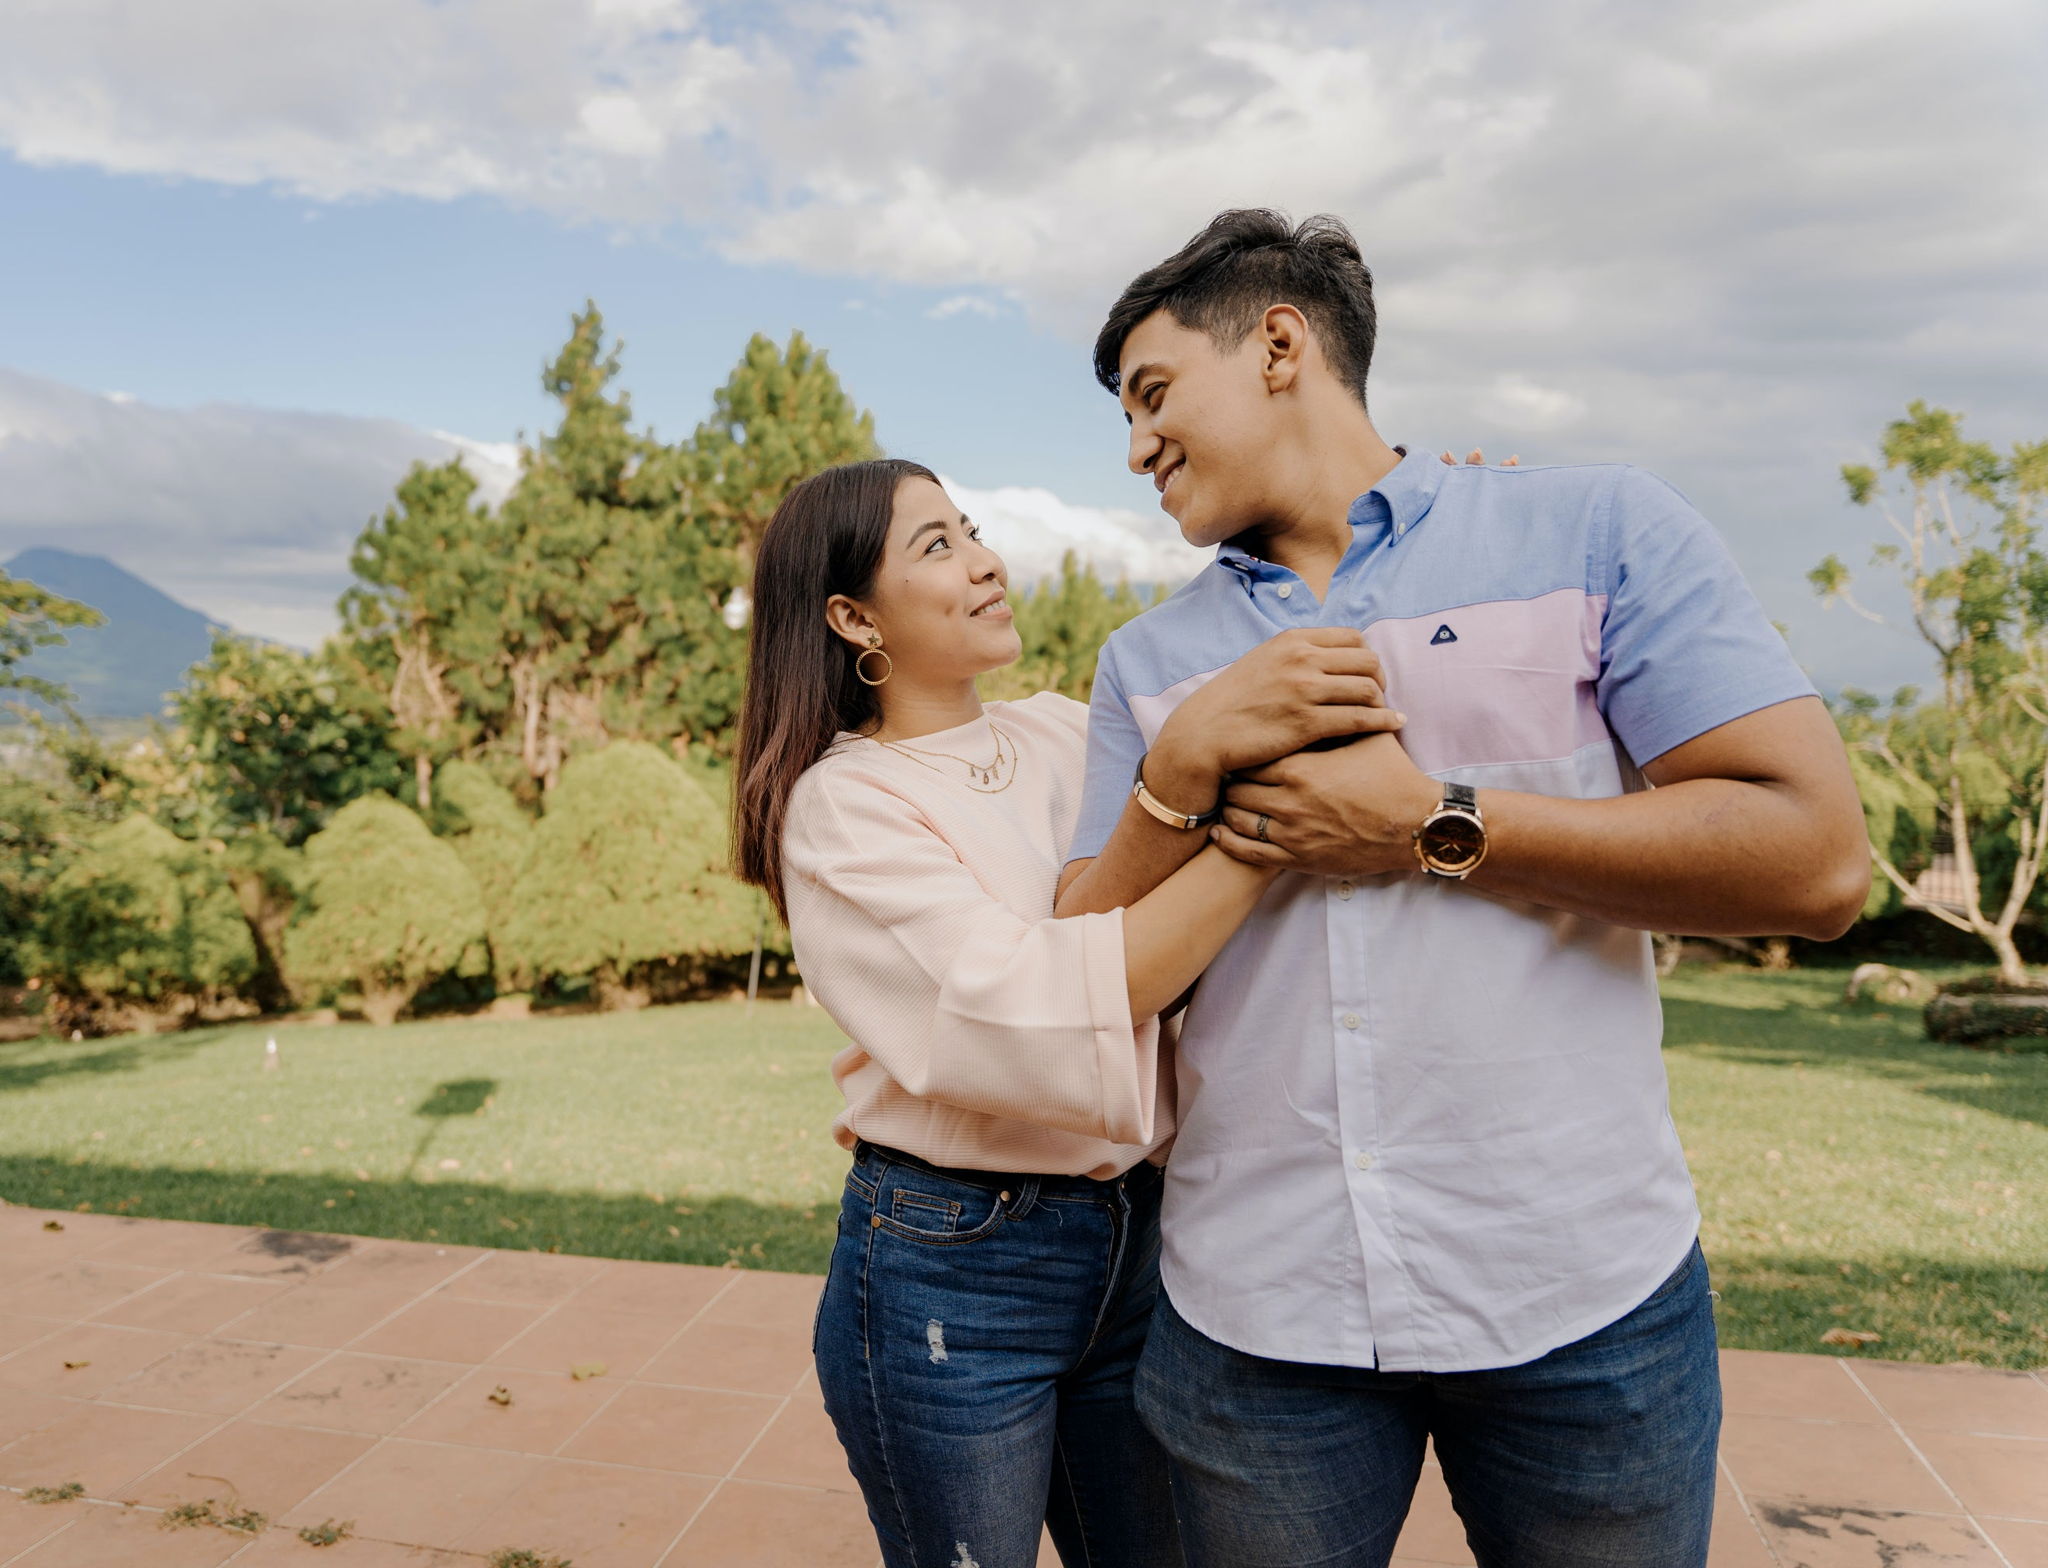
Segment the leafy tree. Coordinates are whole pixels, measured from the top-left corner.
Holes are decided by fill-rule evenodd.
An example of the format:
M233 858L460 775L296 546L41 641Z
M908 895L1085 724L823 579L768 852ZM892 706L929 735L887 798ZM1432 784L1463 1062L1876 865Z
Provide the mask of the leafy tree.
M285 936L286 971L295 990L307 996L353 990L360 995L363 1013L375 1025L390 1025L426 984L456 969L467 951L484 938L484 911L476 882L452 847L434 838L420 817L379 792L345 805L305 846L302 903Z
M619 737L678 742L728 726L737 701L736 640L721 611L738 573L732 553L692 520L689 456L633 430L628 396L610 390L619 369L619 349L606 346L600 313L591 305L575 318L571 337L543 379L564 410L558 428L526 453L522 479L500 512L499 553L505 568L496 666L479 672L479 698L505 710L497 728L515 744L527 773L544 791L552 788L568 755Z
M491 656L497 628L493 593L501 567L494 553L493 524L486 507L471 505L477 483L458 457L436 467L416 462L397 488L397 504L369 523L352 551L350 567L357 581L343 596L339 608L347 637L341 646L361 676L387 704L393 726L392 746L412 762L418 808L430 810L433 767L473 738L476 725L450 676L457 666Z
M194 668L172 701L211 810L210 830L227 837L258 827L295 846L320 827L337 808L372 790L398 788L405 774L390 743L390 725L382 714L367 712L346 698L343 681L321 656L217 633L209 659Z
M1023 652L1016 664L983 680L984 697L1013 699L1051 689L1084 702L1089 698L1100 650L1110 633L1149 606L1125 580L1106 590L1092 563L1083 565L1072 550L1064 552L1058 577L1044 580L1010 596Z
M99 611L48 592L32 582L14 577L0 568L0 698L17 693L40 700L54 707L66 707L71 694L59 684L29 674L19 667L39 648L64 644L64 627L94 627L105 619Z
M1962 894L1956 903L1925 901L1887 845L1873 838L1872 861L1905 904L1979 937L1995 955L2002 981L2017 983L2026 977L2013 933L2036 888L2048 844L2048 562L2043 553L2037 514L2048 491L2048 442L2016 445L2007 456L1964 438L1959 415L1918 401L1887 427L1881 445L1885 476L1896 475L1896 504L1883 496L1885 478L1869 465L1846 465L1841 472L1852 502L1877 503L1892 535L1871 550L1871 562L1902 581L1914 630L1936 658L1941 687L1928 712L1895 702L1881 721L1871 706L1854 742L1920 810L1938 821L1952 844ZM1850 568L1832 554L1808 575L1818 594L1881 620L1854 598ZM2001 841L2011 845L2010 867L1986 866L1984 849Z
M93 830L100 826L74 792L60 783L13 772L0 771L0 984L17 984L31 977L35 964L28 951L33 939L34 918L49 885Z
M793 332L784 350L758 332L749 339L738 365L715 395L712 416L698 427L693 443L700 515L721 541L737 550L743 583L751 573L756 545L776 507L797 482L827 467L878 457L872 413L859 410L830 367L825 353L812 347L801 332Z
M60 1004L60 1023L78 1027L143 1027L193 1014L241 989L255 974L256 956L247 928L217 859L139 814L93 832L40 899L30 956L38 973L51 984Z
M530 989L533 977L514 961L504 935L514 912L518 877L531 846L533 824L512 793L478 763L456 760L442 765L435 778L435 810L431 819L437 834L453 847L475 879L482 901L493 969L500 991L512 992Z
M663 752L646 743L622 742L570 760L537 828L516 888L505 944L513 961L533 973L559 979L590 978L605 1006L644 1006L658 982L689 976L692 961L749 951L759 910L752 893L725 873L725 822L712 797Z

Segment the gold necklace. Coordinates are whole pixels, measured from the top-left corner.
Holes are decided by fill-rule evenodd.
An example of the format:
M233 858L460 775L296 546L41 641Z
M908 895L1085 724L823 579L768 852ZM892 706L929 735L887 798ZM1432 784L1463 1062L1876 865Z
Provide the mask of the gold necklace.
M937 766L938 761L955 764L965 769L967 787L979 793L997 793L1008 788L1015 776L1018 754L1014 740L989 719L988 724L996 745L995 757L990 763L982 764L949 754L929 752L900 743L877 742L886 748L904 755L933 771L948 774L951 770ZM1009 766L1007 777L1003 774L1006 762Z

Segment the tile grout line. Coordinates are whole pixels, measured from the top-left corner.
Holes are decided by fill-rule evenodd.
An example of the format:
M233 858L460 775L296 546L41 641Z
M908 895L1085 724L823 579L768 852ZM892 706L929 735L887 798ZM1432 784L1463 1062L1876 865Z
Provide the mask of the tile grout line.
M1838 1358L1845 1371L1885 1417L1892 1430L1950 1498L1971 1528L1988 1547L2002 1568L2015 1567L1998 1544L1982 1526L1974 1513L1906 1431L1898 1420L1870 1389L1846 1358Z
M1744 1518L1763 1545L1767 1555L1773 1564L1782 1564L1783 1560L1757 1520L1742 1486L1724 1457L1717 1451L1716 1464L1719 1471L1725 1478L1735 1497Z
M653 1364L685 1333L703 1318L704 1314L734 1288L738 1275L725 1282L641 1363L641 1371ZM635 1375L620 1380L619 1387L606 1397L603 1403L567 1434L543 1457L564 1458L563 1450L616 1402L632 1384L643 1381L636 1370ZM650 1384L657 1387L676 1385Z
M198 1446L224 1430L235 1421L242 1419L252 1410L269 1399L283 1387L312 1375L339 1355L344 1352L345 1347L334 1347L328 1349L317 1359L297 1374L265 1392L222 1419L185 1446L131 1480L127 1485L138 1486L159 1474L169 1465L182 1458ZM363 1330L364 1335L371 1332L409 1308L430 1292L423 1292L409 1300L383 1319ZM483 1256L473 1260L468 1264L457 1270L440 1283L445 1284L459 1277L491 1255L488 1251ZM357 1459L322 1483L322 1489L359 1462L364 1455L359 1455ZM234 1343L267 1343L260 1341L234 1341ZM242 1554L239 1550L231 1558L223 1561L231 1561ZM365 1449L365 1455L373 1450L377 1444L373 1443L370 1449ZM211 1339L211 1335L195 1337L201 1339ZM240 1314L234 1321L248 1314ZM322 1347L297 1347L318 1349ZM302 1285L311 1281L300 1281Z
M675 1552L683 1540L763 1439L767 1433L789 1408L797 1390L793 1389L783 1397L777 1407L734 1461L724 1476L720 1477L663 1550L654 1560L653 1568L661 1568ZM720 1293L721 1297L734 1287L729 1285ZM796 1386L801 1387L801 1376ZM706 1303L707 1312L712 1303ZM739 1276L736 1272L735 1284Z

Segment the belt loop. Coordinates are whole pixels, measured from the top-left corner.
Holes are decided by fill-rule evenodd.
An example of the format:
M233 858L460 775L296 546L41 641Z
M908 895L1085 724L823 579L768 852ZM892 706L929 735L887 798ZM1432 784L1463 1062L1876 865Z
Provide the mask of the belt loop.
M1038 1177L1034 1176L1023 1181L1016 1191L1013 1201L1006 1210L1007 1217L1013 1220L1022 1220L1034 1209L1041 1183Z

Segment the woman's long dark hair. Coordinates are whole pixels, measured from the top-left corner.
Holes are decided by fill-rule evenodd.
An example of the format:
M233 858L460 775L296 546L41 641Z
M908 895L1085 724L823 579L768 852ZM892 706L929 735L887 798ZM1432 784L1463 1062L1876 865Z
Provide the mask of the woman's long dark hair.
M738 765L733 798L733 862L743 880L765 889L786 921L782 841L789 800L800 776L825 753L840 730L860 731L880 717L876 693L855 675L856 650L828 626L824 606L833 595L867 598L882 561L898 488L908 478L937 479L925 466L899 459L879 459L830 468L798 484L783 499L761 537L754 569L748 675L741 710Z

